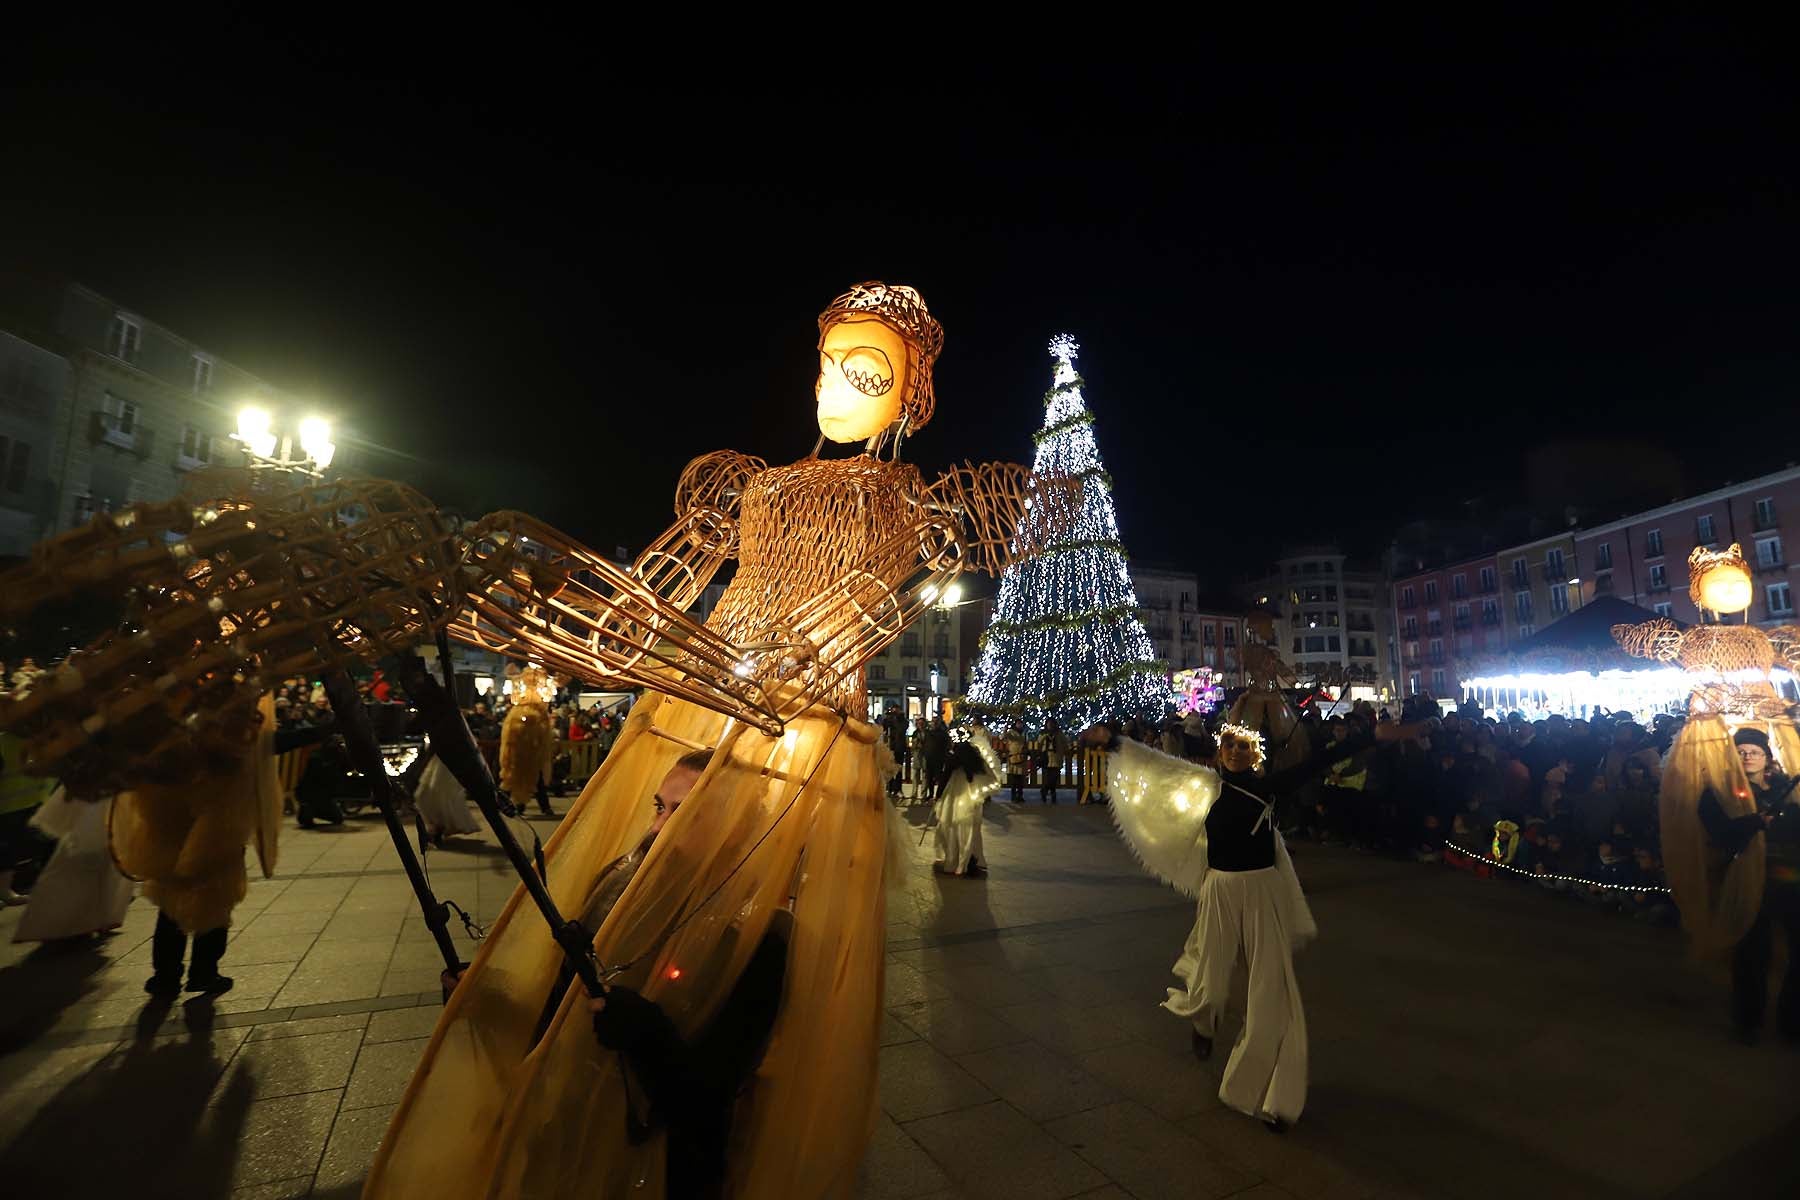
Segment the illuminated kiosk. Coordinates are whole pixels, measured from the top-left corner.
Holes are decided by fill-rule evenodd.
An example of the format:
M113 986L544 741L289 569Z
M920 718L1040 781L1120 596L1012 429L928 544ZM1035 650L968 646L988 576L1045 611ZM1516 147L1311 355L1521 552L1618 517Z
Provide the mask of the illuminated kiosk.
M1647 721L1654 713L1684 711L1693 685L1684 669L1631 656L1613 639L1612 626L1656 620L1656 613L1615 597L1601 597L1538 632L1509 651L1473 659L1461 673L1465 701L1478 705L1488 716L1501 717L1515 710L1534 720L1553 715L1586 719L1602 709L1608 712L1626 710Z

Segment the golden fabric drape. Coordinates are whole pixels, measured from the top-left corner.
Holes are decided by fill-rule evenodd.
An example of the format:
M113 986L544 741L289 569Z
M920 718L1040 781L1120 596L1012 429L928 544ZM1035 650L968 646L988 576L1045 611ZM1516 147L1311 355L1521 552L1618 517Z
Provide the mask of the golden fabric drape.
M777 738L688 704L652 695L637 706L614 748L546 848L550 892L563 910L573 912L604 866L639 840L649 824L653 791L689 742L717 745L712 763L665 827L595 939L602 967L632 964L615 979L660 1003L684 1035L693 1035L718 1010L776 911L792 900L795 916L782 1008L763 1062L736 1111L730 1195L748 1197L821 1197L847 1194L876 1113L875 1077L885 932L884 881L888 820L877 729L821 709L797 719ZM521 891L509 902L452 998L400 1105L364 1190L367 1197L533 1197L662 1195L662 1140L629 1146L618 1057L596 1044L579 984L571 988L541 1044L529 1043L561 958L554 941Z
M1739 856L1730 860L1710 843L1699 815L1701 799L1710 789L1728 818L1736 819L1757 810L1726 721L1715 713L1692 715L1673 743L1662 775L1660 812L1665 868L1684 926L1692 937L1696 953L1704 955L1727 951L1744 937L1762 904L1765 868L1765 838L1753 836Z

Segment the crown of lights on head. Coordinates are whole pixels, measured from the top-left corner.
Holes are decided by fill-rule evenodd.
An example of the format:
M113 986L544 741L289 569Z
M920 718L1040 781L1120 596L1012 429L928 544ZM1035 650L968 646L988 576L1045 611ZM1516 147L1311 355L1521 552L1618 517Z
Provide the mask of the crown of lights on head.
M1262 767L1266 757L1263 736L1259 731L1243 725L1230 722L1226 722L1220 727L1218 735L1221 745L1225 737L1234 736L1247 740L1254 749L1255 760L1252 768Z
M945 341L942 326L931 316L919 292L911 287L870 281L853 285L848 291L835 299L818 317L821 347L825 333L839 322L863 316L874 316L895 331L909 347L910 385L902 403L908 429L916 431L929 422L936 403L931 371Z

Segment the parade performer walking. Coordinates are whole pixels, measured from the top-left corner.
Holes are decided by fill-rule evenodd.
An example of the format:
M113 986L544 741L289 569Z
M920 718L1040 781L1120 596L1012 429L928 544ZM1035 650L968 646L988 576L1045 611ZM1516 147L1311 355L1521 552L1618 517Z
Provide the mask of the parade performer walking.
M1258 731L1227 723L1219 733L1219 772L1166 755L1098 726L1082 734L1083 745L1109 751L1108 778L1114 819L1129 846L1148 870L1197 902L1196 920L1173 971L1182 986L1170 989L1162 1007L1193 1022L1192 1045L1197 1058L1208 1060L1240 957L1249 970L1245 1023L1224 1072L1218 1097L1227 1107L1257 1118L1275 1132L1285 1131L1303 1112L1307 1087L1306 1025L1291 955L1318 932L1285 846L1273 823L1276 799L1326 770L1343 746L1273 774L1263 774L1264 744ZM1386 726L1352 741L1400 740L1418 733L1423 726Z
M1002 762L986 731L977 726L966 740L954 742L950 756L949 781L935 811L937 860L935 870L957 876L986 875L981 829L985 802L1002 787Z

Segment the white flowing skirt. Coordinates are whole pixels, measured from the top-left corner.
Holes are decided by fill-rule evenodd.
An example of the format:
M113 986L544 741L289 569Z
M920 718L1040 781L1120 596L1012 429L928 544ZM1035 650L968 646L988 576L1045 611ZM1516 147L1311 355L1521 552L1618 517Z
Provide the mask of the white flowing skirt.
M435 834L440 832L447 836L477 833L481 827L472 815L466 793L439 757L434 757L422 771L414 792L414 802L428 829Z
M1312 934L1313 920L1289 866L1280 862L1276 867L1244 872L1209 871L1200 884L1195 923L1173 971L1184 987L1170 989L1163 1007L1191 1020L1203 1036L1213 1036L1231 994L1234 973L1241 956L1249 970L1244 1026L1226 1066L1218 1097L1230 1108L1256 1117L1275 1116L1291 1123L1300 1117L1306 1098L1308 1066L1306 1025L1292 958L1292 948Z
M16 942L47 941L104 931L120 924L133 897L134 883L118 871L108 847L107 819L112 800L95 802L67 800L60 789L32 820L34 825L60 839L55 852L39 876L14 936Z
M959 771L937 804L935 842L938 868L946 873L961 875L966 873L971 860L983 858L982 837L983 799L993 790L972 786Z

